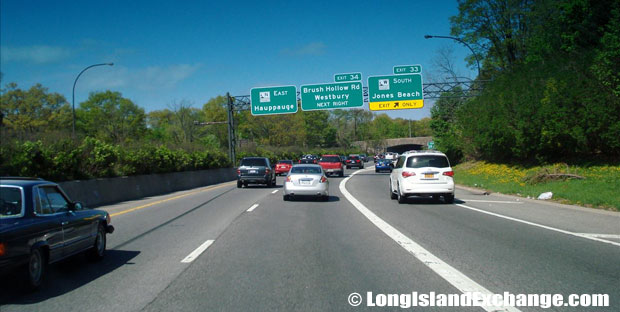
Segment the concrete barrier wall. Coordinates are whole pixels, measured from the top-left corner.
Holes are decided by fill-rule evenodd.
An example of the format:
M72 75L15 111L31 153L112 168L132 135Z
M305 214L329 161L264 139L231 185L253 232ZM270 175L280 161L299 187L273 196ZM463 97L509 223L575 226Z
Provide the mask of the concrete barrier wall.
M180 172L161 174L141 175L124 177L69 181L58 183L72 200L81 202L88 207L93 207L152 196L225 182L235 180L237 175L234 168L223 168L207 170Z

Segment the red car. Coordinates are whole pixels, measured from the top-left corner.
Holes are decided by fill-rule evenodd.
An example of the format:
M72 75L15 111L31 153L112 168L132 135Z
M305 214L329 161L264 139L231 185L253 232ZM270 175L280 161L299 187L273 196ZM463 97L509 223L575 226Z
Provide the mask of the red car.
M291 168L293 164L292 160L280 160L276 165L275 169L275 173L276 175L287 174Z
M323 155L318 162L318 163L323 169L326 175L333 175L337 174L338 176L343 177L344 171L343 165L339 156L337 155Z

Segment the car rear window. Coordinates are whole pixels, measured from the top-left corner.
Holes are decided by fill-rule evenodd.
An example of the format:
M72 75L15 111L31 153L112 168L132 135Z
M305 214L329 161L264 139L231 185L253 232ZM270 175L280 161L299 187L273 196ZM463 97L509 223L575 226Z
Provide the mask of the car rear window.
M277 163L282 164L288 164L292 165L292 163L293 165L292 160L282 160Z
M320 160L320 162L339 162L341 161L339 157L337 156L325 156L327 157L322 157Z
M266 161L265 159L255 158L252 158L248 159L242 159L241 164L241 166L266 166Z
M357 156L349 156L349 158L347 159L354 160L356 160L360 158Z
M319 174L321 173L321 168L317 167L297 166L296 166L291 169L291 173Z
M438 155L421 155L419 156L413 156L408 158L406 164L406 168L421 168L426 167L445 168L450 166L447 157Z
M23 210L21 189L13 187L4 187L0 187L0 218L8 217L12 217L19 216L23 214Z

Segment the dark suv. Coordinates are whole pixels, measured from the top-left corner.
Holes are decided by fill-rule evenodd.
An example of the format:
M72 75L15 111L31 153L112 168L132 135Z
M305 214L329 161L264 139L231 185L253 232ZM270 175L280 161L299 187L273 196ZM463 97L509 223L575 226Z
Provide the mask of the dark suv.
M249 184L265 184L270 187L276 184L276 180L275 171L272 167L268 158L262 157L246 157L241 160L240 166L237 170L237 187L240 188Z

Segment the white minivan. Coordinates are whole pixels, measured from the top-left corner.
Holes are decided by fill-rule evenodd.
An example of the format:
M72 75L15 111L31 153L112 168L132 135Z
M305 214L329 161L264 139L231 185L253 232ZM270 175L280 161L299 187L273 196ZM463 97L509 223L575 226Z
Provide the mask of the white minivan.
M446 203L453 203L455 189L453 177L454 173L451 167L447 156L443 153L431 150L424 151L412 151L401 154L396 163L390 176L390 195L391 199L398 199L398 203L405 203L407 197L414 196L431 196L437 202L441 195Z

